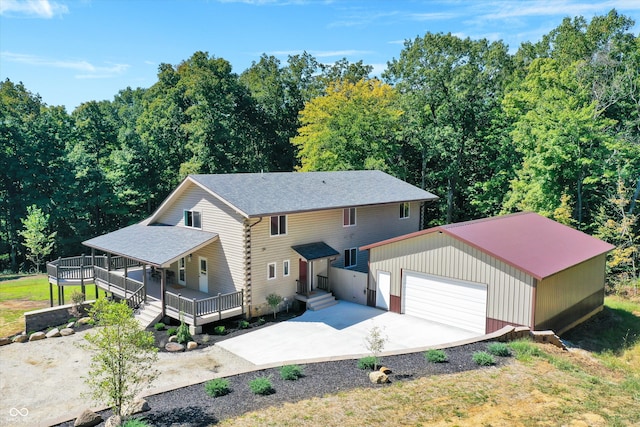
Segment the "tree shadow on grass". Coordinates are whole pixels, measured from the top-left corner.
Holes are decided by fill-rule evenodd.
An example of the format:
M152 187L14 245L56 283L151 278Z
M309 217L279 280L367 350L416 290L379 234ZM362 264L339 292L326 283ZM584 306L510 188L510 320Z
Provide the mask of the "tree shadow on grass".
M617 355L640 342L640 317L628 311L616 308L612 308L605 306L602 311L588 320L564 334L562 338L571 342L586 350L596 352L603 352L610 351Z

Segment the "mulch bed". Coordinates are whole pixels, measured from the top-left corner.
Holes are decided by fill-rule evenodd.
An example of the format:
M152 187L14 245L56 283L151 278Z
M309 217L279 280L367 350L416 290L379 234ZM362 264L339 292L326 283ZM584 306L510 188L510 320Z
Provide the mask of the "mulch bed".
M449 374L481 368L472 359L473 352L486 350L487 342L479 342L445 350L449 361L445 363L430 363L426 361L423 352L383 357L381 363L393 371L389 376L391 383L383 384L371 384L368 375L369 371L360 370L357 366L357 360L349 360L300 365L304 373L303 377L295 381L286 381L281 379L279 369L275 368L226 377L230 384L231 394L211 399L206 393L202 383L147 397L151 410L137 416L153 426L205 427L226 419L264 408L345 391L357 388L384 388L395 382L412 380L433 375ZM247 329L237 329L237 320L227 322L227 334L222 336L203 334L193 337L204 347L221 341L268 325L275 320L265 317L266 324L254 323ZM252 394L248 382L259 377L269 377L274 389L272 394L264 396ZM155 332L157 341L160 345L168 338L165 331ZM497 367L510 363L510 358L495 357ZM287 320L296 314L278 316L275 321ZM109 410L99 413L105 420L112 414ZM63 426L73 426L73 421L58 425Z

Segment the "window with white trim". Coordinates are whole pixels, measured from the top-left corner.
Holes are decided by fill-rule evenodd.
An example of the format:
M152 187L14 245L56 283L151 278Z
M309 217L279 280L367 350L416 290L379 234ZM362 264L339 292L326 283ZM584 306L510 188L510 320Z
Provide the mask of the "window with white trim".
M347 208L343 209L343 226L346 227L351 226L355 226L356 224L356 208Z
M178 280L179 284L180 284L184 285L186 281L186 266L185 257L183 257L179 259L179 271Z
M405 219L410 217L410 203L408 202L403 202L401 203L400 204L400 219Z
M276 263L269 263L267 266L268 273L267 278L269 280L275 279L276 277Z
M344 251L344 264L345 268L355 266L357 263L357 248L349 248Z
M285 260L284 262L283 260L283 276L289 276L290 272L290 262L289 260Z
M197 228L201 228L201 214L199 211L195 211L185 210L184 213L184 225L187 227Z
M286 215L281 215L277 216L270 216L270 236L285 235L287 232L287 219Z

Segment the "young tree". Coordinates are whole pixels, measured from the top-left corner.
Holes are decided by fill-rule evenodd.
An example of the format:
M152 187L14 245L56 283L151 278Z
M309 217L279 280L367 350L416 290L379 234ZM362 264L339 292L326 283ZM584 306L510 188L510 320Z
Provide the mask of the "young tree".
M376 325L372 327L368 334L365 338L365 344L367 349L371 352L374 359L374 370L378 370L379 358L379 354L383 351L385 344L388 340L387 336L383 334L383 330Z
M279 295L274 293L270 293L267 297L266 296L267 302L272 309L273 311L274 318L276 318L276 311L278 306L283 300L282 296Z
M47 230L50 218L49 214L44 214L42 210L35 205L30 205L27 210L27 217L21 220L25 229L18 232L23 238L25 246L27 250L26 258L34 263L38 272L40 271L40 267L44 262L46 258L51 252L55 243L56 231L47 235Z
M157 376L157 372L153 366L158 359L153 334L142 330L131 309L125 302L119 303L109 301L105 299L98 299L91 309L91 314L97 321L100 327L96 333L86 335L86 339L90 344L84 347L94 351L89 372L85 380L91 389L90 395L95 401L107 403L112 409L115 415L126 416L125 409L131 405L139 392L149 385Z

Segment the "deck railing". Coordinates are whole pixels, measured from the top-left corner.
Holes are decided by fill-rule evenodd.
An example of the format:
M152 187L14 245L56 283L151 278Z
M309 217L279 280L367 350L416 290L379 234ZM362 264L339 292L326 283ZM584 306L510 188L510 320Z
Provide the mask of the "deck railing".
M330 292L330 288L329 281L327 276L319 275L317 275L317 278L318 288L323 290L327 292Z
M195 326L197 317L218 313L219 317L222 318L222 312L236 308L243 307L244 295L243 291L224 294L202 299L191 299L183 297L181 294L176 294L169 291L165 291L165 303L167 307L176 311L193 320Z
M60 258L57 260L47 263L47 274L52 277L57 279L72 280L88 280L93 278L93 267L90 256L82 256L67 258Z

